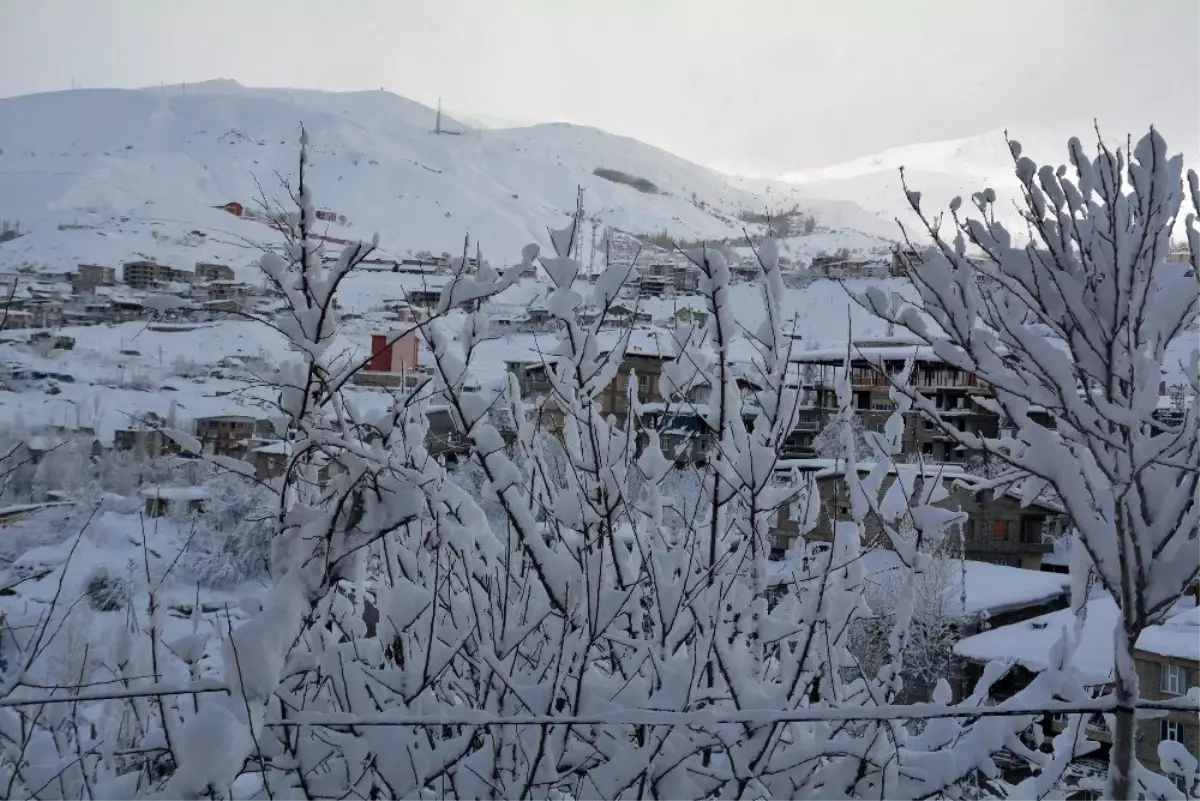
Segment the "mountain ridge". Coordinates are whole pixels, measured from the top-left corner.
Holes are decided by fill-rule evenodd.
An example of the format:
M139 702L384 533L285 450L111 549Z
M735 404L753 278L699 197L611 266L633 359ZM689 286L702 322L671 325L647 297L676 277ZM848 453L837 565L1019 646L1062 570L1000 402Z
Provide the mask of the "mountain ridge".
M387 251L459 252L468 233L495 262L512 261L530 240L548 245L547 227L561 227L575 208L577 186L584 189L585 215L599 224L635 234L664 232L681 239L729 239L742 235L741 213L779 204L760 187L745 186L654 146L593 128L558 123L485 131L463 128L458 135L436 135L429 118L437 111L391 93L248 88L227 80L169 88L69 90L0 100L0 219L20 221L27 235L0 245L0 262L65 270L82 261L118 261L156 251L168 258L246 262L245 243L270 238L269 229L225 214L217 208L233 201L251 207L263 194L270 203L289 203L281 179L294 181L301 124L311 141L308 179L318 204L348 218L349 226L332 224L331 237L365 239L378 232ZM801 253L845 246L882 247L881 229L857 237L804 241ZM594 174L601 167L650 181L656 191L644 191ZM443 114L444 126L458 123Z

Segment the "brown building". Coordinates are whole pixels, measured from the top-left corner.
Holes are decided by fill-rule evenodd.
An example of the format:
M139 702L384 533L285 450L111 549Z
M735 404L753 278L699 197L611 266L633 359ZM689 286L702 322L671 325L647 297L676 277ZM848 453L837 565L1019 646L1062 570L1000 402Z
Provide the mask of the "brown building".
M1061 510L1045 504L1035 503L1022 507L1019 499L1010 495L993 498L993 491L976 492L971 487L978 479L962 472L958 465L892 465L882 484L884 492L891 488L901 472L915 473L909 495L915 505L927 480L942 482L950 494L935 506L968 514L963 534L963 556L968 560L1036 570L1040 569L1043 555L1052 552L1054 538L1062 534L1066 519ZM844 479L845 465L834 460L802 460L794 463L780 465L781 469L813 470L821 502L817 528L806 536L811 540L832 541L835 522L853 520ZM777 558L790 548L798 535L798 522L791 514L781 513L774 532L773 553ZM888 539L878 518L870 515L864 522L864 545L871 547L888 547ZM874 465L859 464L859 472L865 475Z
M890 266L892 275L898 277L907 277L909 274L909 265L923 261L923 255L918 251L914 249L902 249L898 248L892 252Z
M1139 638L1134 654L1141 697L1148 700L1162 700L1178 698L1187 694L1190 688L1200 686L1200 606L1170 617L1160 625L1148 627ZM1193 756L1200 751L1200 721L1195 712L1173 711L1159 719L1138 721L1137 758L1151 770L1160 771L1159 744L1165 740L1180 742Z
M116 429L114 433L114 449L125 451L133 451L151 457L157 457L172 453L178 453L180 449L175 442L158 428L148 427Z
M246 452L247 442L269 427L269 422L263 419L242 415L223 415L199 418L195 422L195 437L207 451L219 455L242 457Z
M225 264L200 262L195 265L195 280L204 282L219 281L235 281L234 270Z
M947 364L933 354L930 347L907 344L888 344L887 340L855 342L851 352L850 371L855 411L867 429L881 431L895 407L890 397L891 378L900 375L908 359L915 361L908 384L934 403L943 421L961 431L987 437L999 436L1000 416L980 402L990 400L990 392L978 377ZM846 348L796 352L791 360L799 366L803 388L809 393L816 408L832 411L837 410L836 385L846 357ZM930 461L941 463L960 462L972 455L963 450L931 420L914 411L906 415L901 444L904 453L919 454Z
M100 286L112 286L116 284L116 268L99 265L87 264L79 264L77 273L72 282L72 287L75 292L91 292Z

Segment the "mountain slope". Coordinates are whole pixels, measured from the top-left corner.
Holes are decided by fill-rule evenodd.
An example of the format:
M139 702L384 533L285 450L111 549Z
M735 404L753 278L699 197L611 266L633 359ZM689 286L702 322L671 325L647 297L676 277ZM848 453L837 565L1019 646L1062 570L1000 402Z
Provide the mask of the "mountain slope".
M407 251L458 252L467 233L496 263L511 262L529 240L547 244L546 226L562 226L575 206L577 187L583 187L586 212L602 224L633 232L660 232L687 239L740 236L739 210L763 208L769 201L752 188L734 185L712 171L642 143L589 128L555 124L487 132L464 128L460 135L435 135L432 109L382 91L344 93L247 88L228 80L139 90L74 90L0 100L0 219L19 220L26 235L0 245L0 267L26 264L68 270L81 261L116 262L143 254L187 266L201 259L220 259L241 267L255 258L247 243L273 240L271 229L214 209L234 200L251 208L264 192L272 203L288 204L279 176L294 180L301 123L311 141L309 181L319 206L348 217L349 225L328 224L328 235L345 239L380 235L383 248L398 255ZM598 166L618 170L654 182L659 193L646 193L592 174ZM462 125L443 116L444 127Z
M930 216L945 211L952 197L961 196L965 201L974 193L989 187L997 191L996 215L1019 237L1026 227L1013 204L1021 202L1021 190L1014 174L1014 167L1003 129L970 137L894 148L881 153L822 168L793 172L778 176L789 196L851 201L888 223L898 218L907 226L916 222L901 184L899 169L904 166L907 186L922 193L922 207ZM1022 145L1023 154L1040 164L1067 164L1067 143L1071 136L1078 136L1089 153L1095 152L1095 134L1091 131L1058 131L1042 128L1029 128L1007 132ZM1196 143L1183 138L1172 139L1167 131L1170 152L1184 152L1185 166L1197 165ZM1106 136L1108 147L1125 147L1124 137Z

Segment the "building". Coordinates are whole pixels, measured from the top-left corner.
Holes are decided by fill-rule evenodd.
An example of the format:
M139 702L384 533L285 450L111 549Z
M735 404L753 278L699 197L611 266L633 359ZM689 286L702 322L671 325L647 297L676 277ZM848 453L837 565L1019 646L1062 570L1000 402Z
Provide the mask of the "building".
M265 419L242 415L219 415L215 416L197 418L195 422L195 436L207 452L219 455L231 456L240 458L245 455L248 441L257 436L269 433L270 423Z
M62 301L48 298L32 298L19 303L18 309L29 314L29 327L36 328L55 328L61 325L65 318L65 306Z
M991 620L991 628L961 639L954 645L954 653L967 663L963 686L972 688L989 662L1002 661L1012 664L1009 673L991 686L991 698L1001 702L1026 686L1035 674L1050 667L1064 630L1074 629L1076 621L1072 610L1065 608L1018 622ZM1146 628L1136 643L1134 654L1141 698L1152 700L1179 697L1200 683L1200 612L1195 595L1179 599L1162 624ZM1068 668L1075 671L1086 686L1098 694L1111 691L1114 677L1115 633L1121 613L1111 596L1103 592L1087 600L1083 625ZM1153 771L1159 769L1158 746L1163 739L1180 741L1194 755L1199 748L1196 713L1171 712L1164 716L1139 721L1136 745L1138 759ZM1103 716L1093 714L1085 724L1087 736L1102 744L1099 756L1103 758L1112 738ZM1055 716L1043 723L1048 730L1061 730L1067 722L1063 716Z
M181 452L178 445L160 429L165 422L154 413L148 413L143 424L135 427L119 428L114 431L113 446L115 450L126 451L133 451L152 457Z
M362 385L397 387L404 385L413 386L425 377L419 362L419 338L415 326L401 331L372 335L369 360L354 376L354 382Z
M234 272L232 268L224 264L214 263L198 262L195 266L195 280L204 282L223 281L234 281Z
M80 264L76 275L72 281L72 287L75 292L94 292L98 286L112 286L116 284L116 268L99 265L87 264Z
M233 280L215 279L196 286L195 293L199 298L206 302L225 301L241 301L250 295L251 287L247 284Z
M905 493L915 502L921 495L926 481L941 482L948 491L948 496L934 505L948 510L961 511L969 515L963 531L963 556L969 560L1040 571L1042 557L1053 551L1055 539L1063 533L1066 521L1061 509L1037 502L1022 506L1019 498L1009 495L994 497L992 490L977 492L971 487L979 482L956 465L932 464L918 465L891 465L881 487L886 492L901 474L907 474L903 485L912 488ZM844 480L845 466L842 460L821 460L780 461L779 470L813 472L820 499L820 511L816 528L805 536L809 540L832 541L835 523L852 520L851 507ZM773 530L773 554L778 557L788 550L799 536L799 521L783 514ZM870 514L864 522L864 544L888 547L888 538L879 519ZM865 475L875 466L869 463L859 463L858 472Z
M10 308L0 311L0 329L7 330L13 330L30 328L34 327L33 316L30 312L17 308Z
M921 263L924 259L924 254L915 249L907 248L898 248L892 251L890 263L890 271L893 276L900 277L909 277L910 265L914 263Z
M145 513L147 517L155 518L173 514L185 508L191 512L203 512L210 497L208 490L203 487L189 486L152 486L141 489L139 495L144 501Z
M868 260L856 259L840 256L818 256L813 258L809 270L814 274L833 279L865 277L870 271L872 262Z
M176 269L150 261L144 260L124 263L122 269L122 282L136 289L159 289L171 283L191 283L195 278L194 273Z
M855 342L850 349L850 367L854 406L865 428L881 432L894 407L890 395L893 377L901 374L908 360L915 362L908 384L934 403L943 421L962 432L995 438L1000 434L1000 416L986 405L992 394L978 377L950 365L934 355L931 347L881 340ZM797 367L801 387L811 396L814 407L832 412L837 409L836 386L847 355L847 347L793 352L791 360ZM972 455L956 445L952 437L919 412L913 411L906 415L901 444L904 453L921 455L929 461L941 463L960 462Z
M1138 640L1134 655L1141 698L1149 700L1166 700L1186 695L1191 688L1200 686L1200 606L1167 618L1162 624L1146 628ZM1137 755L1142 764L1155 771L1161 771L1158 751L1159 743L1167 739L1179 742L1193 755L1200 753L1200 720L1194 712L1173 711L1161 718L1138 721Z

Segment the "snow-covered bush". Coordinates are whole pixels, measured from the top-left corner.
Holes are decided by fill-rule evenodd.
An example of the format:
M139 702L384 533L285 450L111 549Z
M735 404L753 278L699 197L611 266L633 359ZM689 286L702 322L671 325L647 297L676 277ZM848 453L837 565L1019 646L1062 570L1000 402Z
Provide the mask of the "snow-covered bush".
M269 489L237 474L221 473L206 485L212 495L203 513L184 512L180 525L185 546L179 560L178 570L206 587L231 587L252 579L265 578L269 565L271 536L274 530L274 496Z
M92 609L96 611L105 612L115 611L125 608L129 602L131 589L127 580L123 576L112 574L105 566L100 566L90 574L85 584L84 592Z

